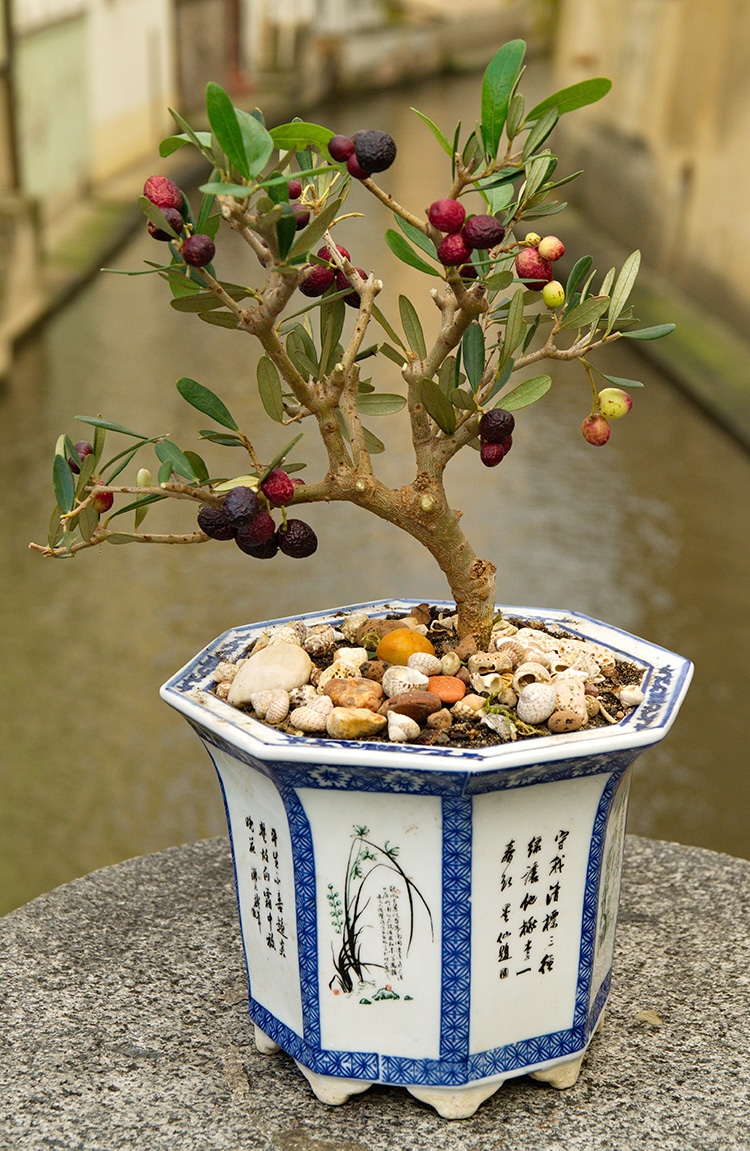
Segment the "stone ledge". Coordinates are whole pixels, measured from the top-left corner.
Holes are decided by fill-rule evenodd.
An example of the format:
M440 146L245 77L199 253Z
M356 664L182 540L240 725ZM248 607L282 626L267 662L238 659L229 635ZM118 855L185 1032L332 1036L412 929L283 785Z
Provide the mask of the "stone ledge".
M228 842L222 838L182 846L103 869L42 896L0 920L0 992L4 1024L0 1042L0 1143L5 1151L120 1151L237 1151L477 1151L576 1151L583 1148L650 1151L738 1151L750 1147L748 994L750 990L750 862L698 849L629 836L627 842L613 991L604 1028L593 1041L577 1085L562 1093L524 1077L509 1081L470 1119L450 1124L401 1089L375 1087L340 1108L326 1108L316 1100L288 1057L257 1054L246 1012L246 995Z

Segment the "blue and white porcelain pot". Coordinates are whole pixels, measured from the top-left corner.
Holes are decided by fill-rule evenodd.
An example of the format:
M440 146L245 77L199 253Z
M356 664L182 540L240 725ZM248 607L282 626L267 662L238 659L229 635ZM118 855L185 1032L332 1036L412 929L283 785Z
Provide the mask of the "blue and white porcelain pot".
M543 621L614 650L619 657L642 667L644 700L618 724L469 750L289 735L265 725L212 694L217 664L239 659L257 636L283 619L232 629L211 644L162 687L162 697L185 716L205 744L219 776L227 811L249 985L249 1011L261 1051L285 1051L297 1062L319 1100L336 1104L376 1083L402 1086L449 1118L467 1117L507 1079L527 1073L561 1088L575 1083L584 1053L602 1017L610 983L631 765L641 751L665 737L692 678L692 665L681 657L593 619L561 611L504 607L504 615ZM417 601L392 601L306 615L306 623L336 622L344 611L407 612Z

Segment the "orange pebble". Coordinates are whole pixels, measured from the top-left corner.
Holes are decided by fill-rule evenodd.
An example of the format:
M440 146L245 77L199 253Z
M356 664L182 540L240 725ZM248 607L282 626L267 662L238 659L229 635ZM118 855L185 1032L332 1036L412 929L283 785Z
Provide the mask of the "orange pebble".
M426 652L434 655L434 648L431 642L419 632L407 627L391 630L381 639L376 650L376 658L391 664L406 665L409 657L416 652Z
M429 677L426 690L436 695L446 704L454 704L464 697L466 690L466 685L457 677L445 675Z

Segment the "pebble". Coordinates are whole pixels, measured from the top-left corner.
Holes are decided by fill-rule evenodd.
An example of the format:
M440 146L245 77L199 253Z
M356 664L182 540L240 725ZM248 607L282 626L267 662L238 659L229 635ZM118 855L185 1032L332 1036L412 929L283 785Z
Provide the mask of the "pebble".
M234 706L243 706L249 703L252 695L263 690L283 689L290 692L308 682L313 666L311 659L300 645L287 643L278 643L263 648L250 656L240 667L231 685L227 702Z
M379 733L387 726L387 717L364 708L340 707L334 707L328 716L326 728L328 735L335 738L360 740Z
M375 681L367 678L358 677L349 679L331 679L324 685L324 694L330 698L335 706L362 708L377 711L383 701L384 695L382 686Z
M581 717L580 713L569 709L554 711L547 721L547 726L552 733L557 734L578 730L584 726L587 718L585 715Z
M455 676L443 675L436 675L428 678L427 691L433 693L446 705L451 705L463 698L466 693L466 684Z
M393 711L409 716L422 726L427 722L428 716L442 708L443 703L439 696L429 691L409 690L398 693L387 700L382 709L386 713Z

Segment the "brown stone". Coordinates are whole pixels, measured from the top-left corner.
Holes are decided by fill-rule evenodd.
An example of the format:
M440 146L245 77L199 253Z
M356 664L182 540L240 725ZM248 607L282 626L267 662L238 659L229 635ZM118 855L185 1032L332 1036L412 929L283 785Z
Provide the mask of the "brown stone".
M371 650L375 648L379 640L387 633L398 628L405 626L403 620L369 619L362 624L357 631L357 642Z
M466 684L460 679L455 676L439 675L428 678L427 691L436 694L444 704L450 705L455 703L466 694Z
M382 682L383 676L389 665L384 661L375 659L366 661L360 668L361 675L365 678L372 680L378 683Z
M322 692L330 698L335 706L358 708L365 708L376 712L383 701L383 690L381 685L372 679L361 677L342 679L329 679Z
M474 654L479 650L476 640L473 635L467 635L455 646L454 650L462 662L466 661L470 655Z
M547 721L547 726L552 733L557 734L578 730L584 726L586 721L586 715L582 717L580 713L571 709L563 709L554 712Z
M423 727L427 721L428 716L440 710L443 705L439 696L427 691L412 690L398 693L390 698L381 708L381 712L394 711L410 716Z
M363 739L381 732L388 722L384 716L366 709L358 708L334 707L327 719L327 734L334 738L351 739Z

